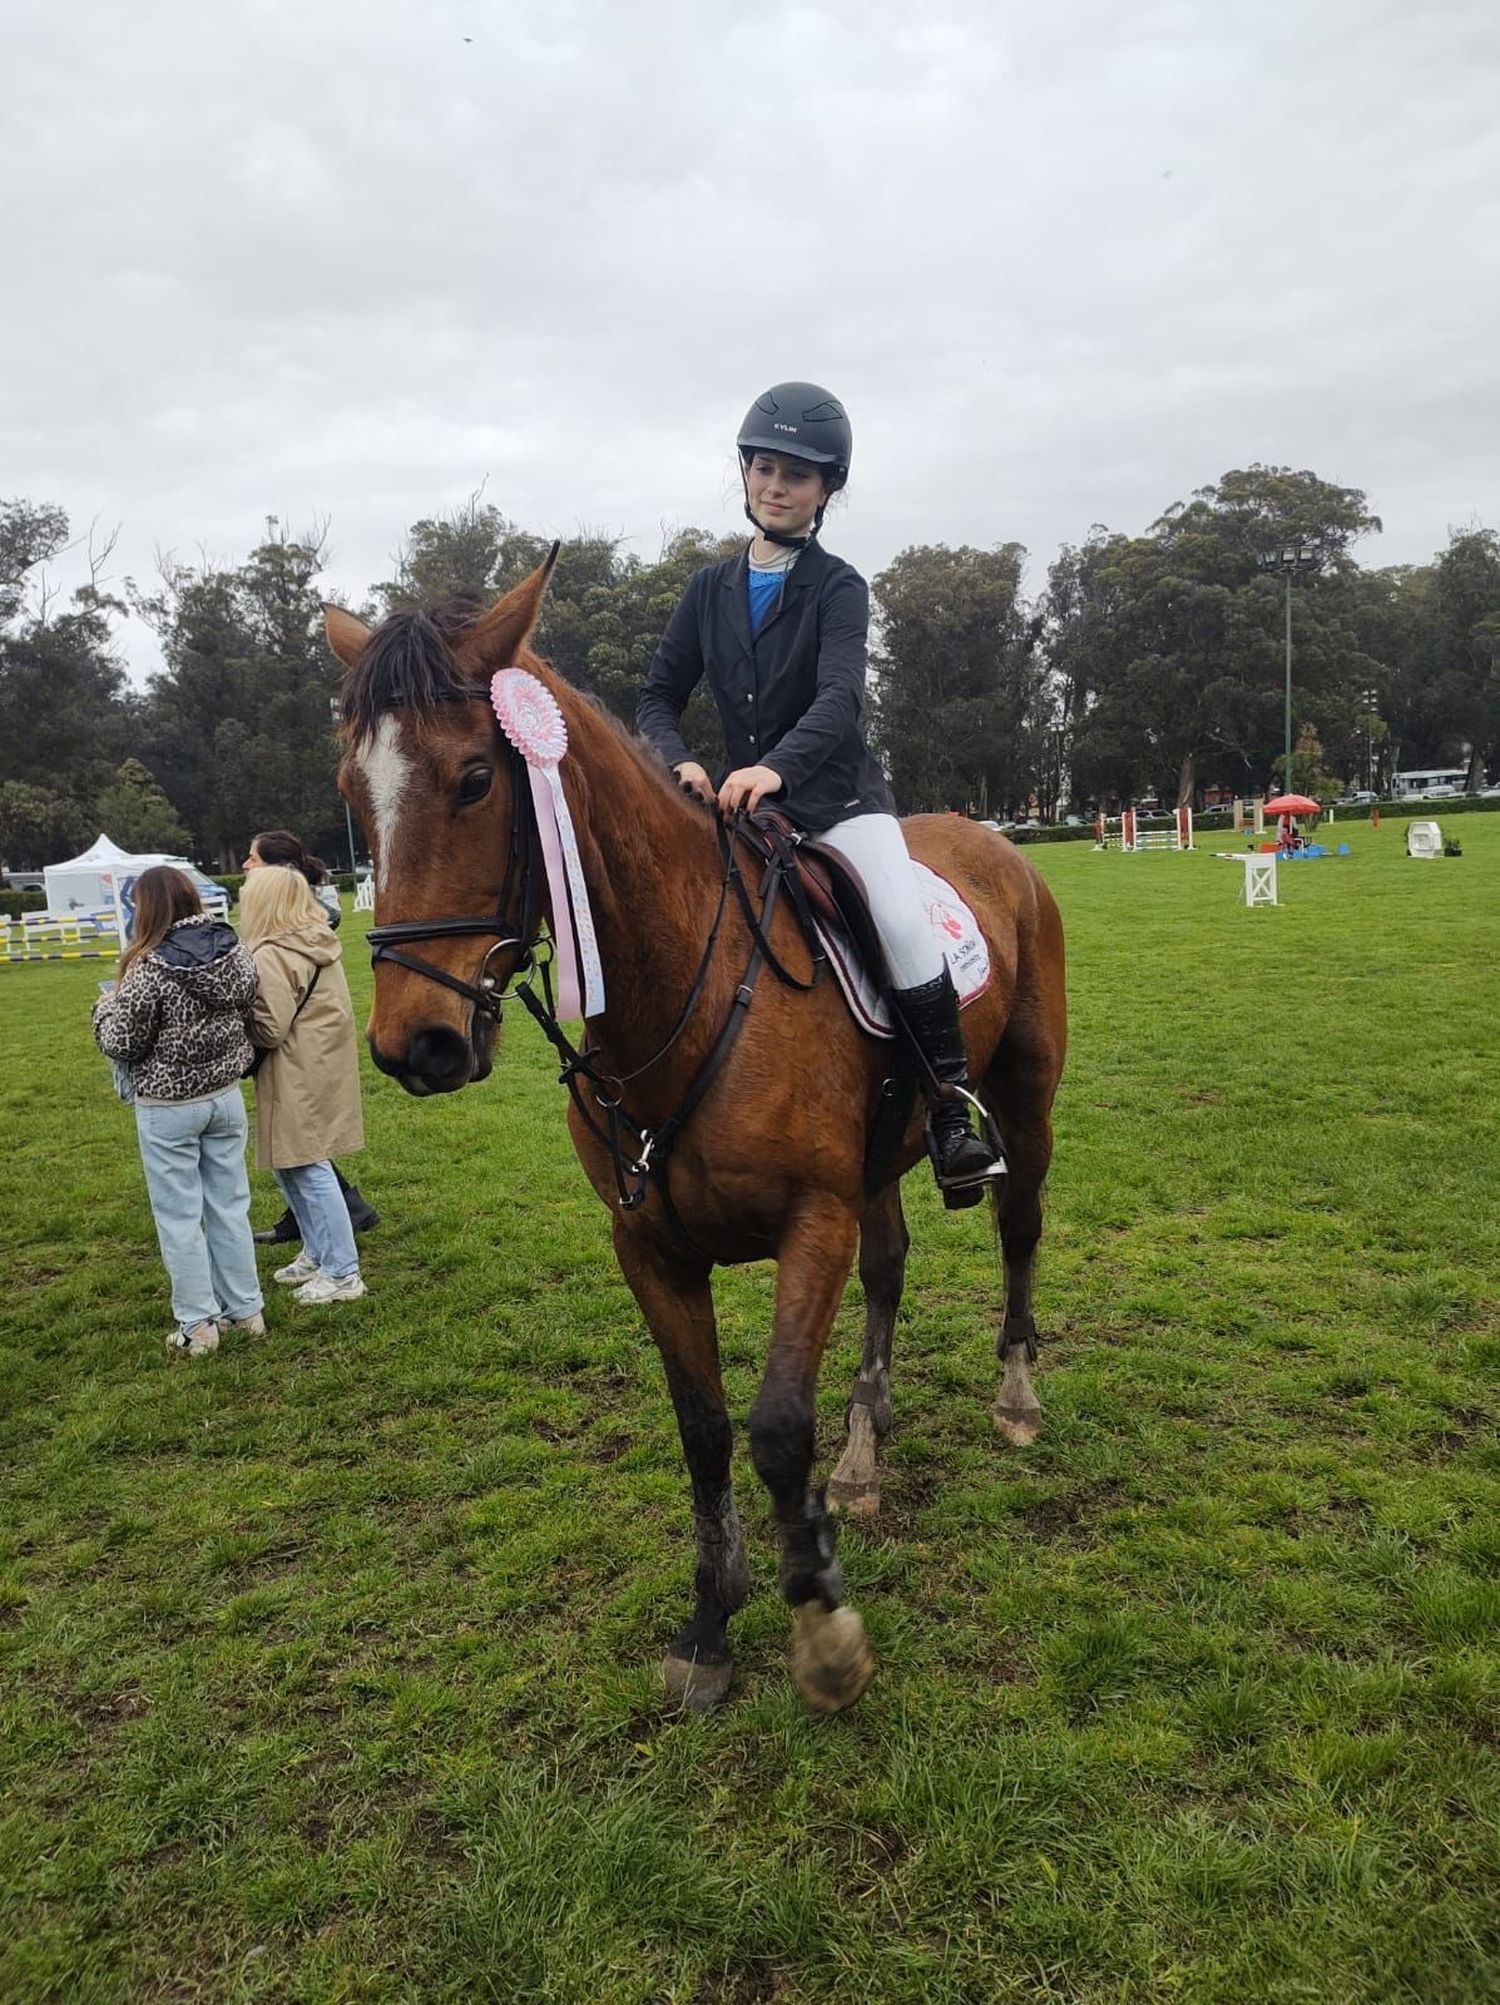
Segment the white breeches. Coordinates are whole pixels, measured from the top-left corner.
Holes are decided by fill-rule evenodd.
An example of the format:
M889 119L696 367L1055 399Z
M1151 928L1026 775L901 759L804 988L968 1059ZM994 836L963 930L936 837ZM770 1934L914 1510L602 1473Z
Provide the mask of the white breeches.
M867 893L872 919L884 947L893 983L899 989L915 988L942 975L946 960L934 937L900 826L894 815L867 812L836 825L816 838L846 857L859 874Z

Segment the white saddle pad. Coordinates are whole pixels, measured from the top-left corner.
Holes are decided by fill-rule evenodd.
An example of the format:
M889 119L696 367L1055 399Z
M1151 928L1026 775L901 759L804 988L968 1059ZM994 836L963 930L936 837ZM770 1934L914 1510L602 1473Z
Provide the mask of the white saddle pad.
M950 883L926 865L913 860L919 890L935 940L947 960L962 1009L986 991L992 978L988 945L969 906ZM817 931L858 1027L871 1037L893 1038L896 1029L878 983L858 955L846 931L817 919Z

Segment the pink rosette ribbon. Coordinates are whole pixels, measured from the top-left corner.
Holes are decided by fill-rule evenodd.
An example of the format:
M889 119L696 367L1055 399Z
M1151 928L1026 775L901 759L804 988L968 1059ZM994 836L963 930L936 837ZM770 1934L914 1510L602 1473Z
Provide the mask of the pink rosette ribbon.
M557 702L537 676L513 666L496 672L491 683L491 703L505 737L523 755L531 787L549 887L558 980L557 1015L565 1020L602 1015L605 1004L602 966L575 831L562 784L560 764L568 749L567 725Z

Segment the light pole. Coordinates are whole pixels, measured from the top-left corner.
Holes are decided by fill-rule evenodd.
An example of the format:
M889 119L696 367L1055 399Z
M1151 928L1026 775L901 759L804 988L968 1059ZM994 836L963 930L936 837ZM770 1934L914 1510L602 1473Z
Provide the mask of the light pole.
M1283 791L1290 792L1293 787L1292 753L1293 749L1292 696L1292 584L1298 574L1315 572L1321 567L1321 557L1314 546L1295 543L1257 557L1257 568L1262 574L1284 575L1286 580L1285 613L1285 739Z
M358 891L358 871L355 840L352 822L352 814L346 797L343 802L350 859L351 890ZM330 696L329 701L330 718L333 729L337 732L340 719L340 702L338 696Z
M1364 693L1367 748L1366 790L1373 792L1374 788L1373 738L1373 722L1377 714L1378 692L1373 689L1367 689Z

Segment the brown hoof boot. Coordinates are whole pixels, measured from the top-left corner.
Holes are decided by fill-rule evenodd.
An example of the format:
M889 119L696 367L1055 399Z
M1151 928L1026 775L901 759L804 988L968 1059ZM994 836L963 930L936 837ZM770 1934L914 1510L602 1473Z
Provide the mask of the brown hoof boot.
M796 1607L791 1652L791 1670L798 1692L813 1711L837 1713L856 1703L874 1675L875 1661L867 1643L863 1622L856 1611L847 1605L829 1611L819 1602L807 1602Z
M723 1703L732 1684L733 1666L730 1659L715 1663L684 1658L669 1653L663 1660L663 1674L668 1711L708 1712Z

